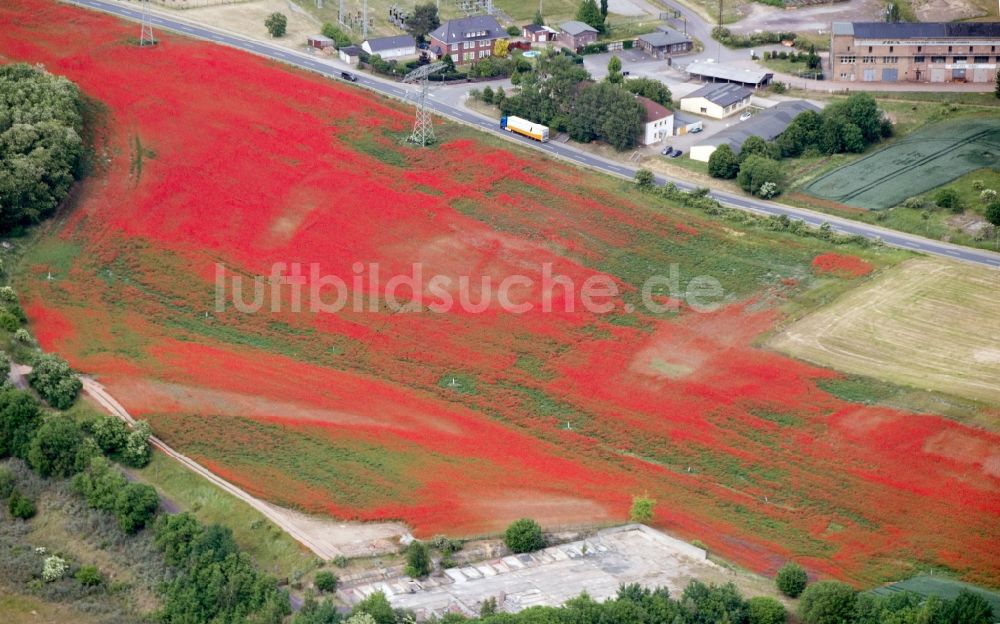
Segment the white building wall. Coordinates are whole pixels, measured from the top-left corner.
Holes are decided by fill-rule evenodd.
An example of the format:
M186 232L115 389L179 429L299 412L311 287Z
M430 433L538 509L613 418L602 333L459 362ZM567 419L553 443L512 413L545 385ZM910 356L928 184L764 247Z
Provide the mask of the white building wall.
M667 118L643 124L643 132L642 145L648 145L658 143L673 135L674 116L670 114Z
M695 145L690 148L689 154L691 159L707 163L711 155L718 147L714 145Z
M695 98L682 98L680 102L681 104L681 110L706 116L717 119L722 119L732 115L748 107L750 103L750 98L734 104L726 108L724 108L702 97Z
M416 46L408 46L404 47L385 50L376 53L386 60L416 55ZM369 54L374 54L371 49L367 41L362 44L362 48Z

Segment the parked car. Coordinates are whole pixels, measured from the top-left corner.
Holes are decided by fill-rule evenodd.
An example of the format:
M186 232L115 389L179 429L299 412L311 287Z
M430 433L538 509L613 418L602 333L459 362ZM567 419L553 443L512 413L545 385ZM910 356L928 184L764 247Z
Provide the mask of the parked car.
M739 120L743 121L747 120L751 118L752 114L750 111L744 111L740 116Z
M342 79L352 82L357 82L357 76L349 72L343 71L340 75Z
M700 127L696 127L691 130L690 133L698 133L702 132L703 128L699 126Z
M683 155L684 152L681 150L675 150L670 156L670 158L677 158Z
M669 156L673 150L671 146L666 146L661 150L661 154L665 156Z

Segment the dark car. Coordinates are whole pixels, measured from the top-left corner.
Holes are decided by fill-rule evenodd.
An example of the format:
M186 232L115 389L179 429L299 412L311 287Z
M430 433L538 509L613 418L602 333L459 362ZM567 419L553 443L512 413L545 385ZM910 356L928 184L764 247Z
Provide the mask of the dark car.
M342 79L352 82L357 82L358 78L353 74L349 72L343 71L340 75Z
M661 150L661 154L665 156L670 156L671 152L673 151L671 146L666 146Z
M670 158L677 158L683 155L683 151L681 150L675 150L670 156Z

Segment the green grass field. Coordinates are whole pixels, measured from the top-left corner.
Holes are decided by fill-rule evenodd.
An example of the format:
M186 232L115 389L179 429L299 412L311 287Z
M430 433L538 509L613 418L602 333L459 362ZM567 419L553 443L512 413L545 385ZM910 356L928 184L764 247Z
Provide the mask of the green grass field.
M1000 592L994 591L952 579L936 576L922 575L872 590L874 594L885 595L905 591L913 592L923 596L936 596L943 599L954 599L963 589L979 594L991 604L995 618L1000 617Z
M818 177L804 187L805 193L846 205L875 210L885 209L899 204L909 197L921 194L945 184L969 172L986 167L996 167L1000 160L1000 118L968 118L930 125L861 158Z

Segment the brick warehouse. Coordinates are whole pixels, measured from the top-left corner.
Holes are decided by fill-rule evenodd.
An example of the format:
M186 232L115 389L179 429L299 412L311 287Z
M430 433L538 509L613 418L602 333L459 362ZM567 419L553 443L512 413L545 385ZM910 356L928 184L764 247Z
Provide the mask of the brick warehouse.
M965 23L862 23L834 22L831 32L831 78L840 81L880 82L916 82L929 83L962 82L986 83L994 81L1000 58L1000 23L969 22Z

